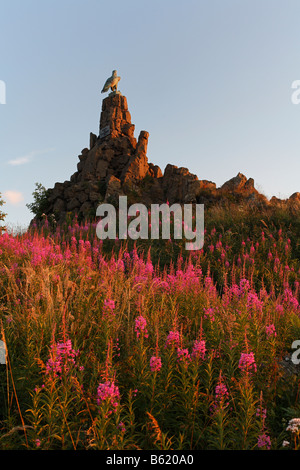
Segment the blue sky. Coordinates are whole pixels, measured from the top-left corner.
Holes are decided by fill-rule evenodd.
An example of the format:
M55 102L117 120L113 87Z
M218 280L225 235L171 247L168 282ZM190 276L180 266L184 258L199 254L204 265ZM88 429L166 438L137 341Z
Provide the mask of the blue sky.
M200 178L214 181L219 186L239 172L254 178L256 187L267 196L287 197L300 189L300 106L292 103L292 82L300 79L300 2L295 0L151 0L103 1L99 0L2 0L0 6L0 80L6 84L6 104L0 104L0 191L5 201L6 223L25 227L33 217L25 204L31 202L36 181L48 188L54 186L55 182L68 180L77 168L78 156L83 148L88 147L90 131L98 134L101 104L104 97L100 92L107 77L116 69L121 77L119 89L126 96L137 136L142 129L149 132L148 160L164 168L169 163L186 167Z

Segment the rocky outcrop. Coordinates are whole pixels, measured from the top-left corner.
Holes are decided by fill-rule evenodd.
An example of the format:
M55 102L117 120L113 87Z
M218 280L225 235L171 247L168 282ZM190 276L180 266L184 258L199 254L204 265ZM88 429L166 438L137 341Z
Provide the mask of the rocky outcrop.
M139 182L144 179L149 172L149 168L147 156L147 149L149 133L145 131L141 131L136 148L134 154L130 157L128 162L121 174L121 180L125 183L134 184Z
M148 164L147 153L147 148L149 133L142 130L137 141L134 135L135 127L132 123L126 97L119 94L113 94L103 100L100 120L99 135L90 134L90 148L84 148L78 158L77 171L71 176L70 181L55 184L54 188L48 190L49 195L48 199L49 205L46 213L53 213L62 221L68 212L73 212L87 217L94 213L98 204L104 201L115 201L119 196L124 194L123 186L127 192L132 192L138 189L138 185L147 176L152 179L161 177L162 173L159 167Z
M289 197L288 201L291 203L293 203L297 205L300 205L300 192L296 192L294 193Z
M126 97L117 92L111 94L103 100L100 118L99 135L90 133L90 148L84 148L78 158L77 171L65 183L56 183L54 187L47 191L48 196L46 214L54 214L58 221L63 221L66 217L67 213L76 214L83 218L95 217L97 205L102 202L108 202L117 203L120 195L127 195L129 203L142 202L147 205L154 203L203 203L208 204L225 199L228 195L249 200L255 202L264 199L254 187L254 182L252 178L247 179L241 172L218 188L215 183L207 180L200 180L186 168L168 164L163 173L159 166L148 162L147 152L149 133L142 129L137 140L134 135L135 127L131 120ZM298 196L292 196L298 201Z
M245 175L244 175L240 173L239 172L237 176L232 178L226 182L221 186L220 190L224 192L232 191L236 192L244 190L249 191L255 190L254 189L254 182L253 178L247 179Z

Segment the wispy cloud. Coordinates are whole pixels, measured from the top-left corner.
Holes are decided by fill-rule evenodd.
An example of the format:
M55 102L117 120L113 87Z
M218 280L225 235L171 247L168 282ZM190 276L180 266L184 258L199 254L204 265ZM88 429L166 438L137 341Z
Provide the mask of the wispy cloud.
M3 195L5 200L13 205L17 205L24 201L24 197L22 193L18 191L10 190L8 190L3 193Z
M17 166L26 164L33 160L34 157L40 155L42 155L54 150L54 148L46 148L48 149L39 150L35 150L24 155L8 161L7 164L14 166Z
M31 161L32 157L29 155L27 156L25 156L14 159L7 162L9 165L16 166L25 164Z

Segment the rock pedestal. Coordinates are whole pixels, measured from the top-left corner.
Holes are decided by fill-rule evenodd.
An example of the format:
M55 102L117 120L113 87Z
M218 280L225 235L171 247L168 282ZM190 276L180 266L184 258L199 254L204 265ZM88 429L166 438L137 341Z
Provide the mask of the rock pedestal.
M115 138L121 135L125 135L131 138L134 138L134 134L135 126L131 122L131 117L130 113L128 109L127 101L126 97L120 94L114 94L104 99L102 103L102 109L100 119L100 123L99 134L100 138L108 136L111 138Z

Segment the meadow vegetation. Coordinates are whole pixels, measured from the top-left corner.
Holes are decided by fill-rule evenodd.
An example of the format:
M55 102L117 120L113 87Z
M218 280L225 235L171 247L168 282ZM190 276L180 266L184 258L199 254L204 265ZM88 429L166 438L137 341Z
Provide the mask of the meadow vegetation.
M96 235L96 223L70 220L62 227L47 219L39 226L32 225L26 233L15 234L4 232L0 236L0 323L2 339L7 351L6 364L0 365L0 449L232 449L236 450L299 449L300 426L299 383L298 367L291 360L293 342L300 339L299 283L300 279L300 217L296 209L275 208L263 211L247 206L232 205L227 207L213 207L205 212L205 239L203 249L192 252L184 251L184 240L100 241Z

